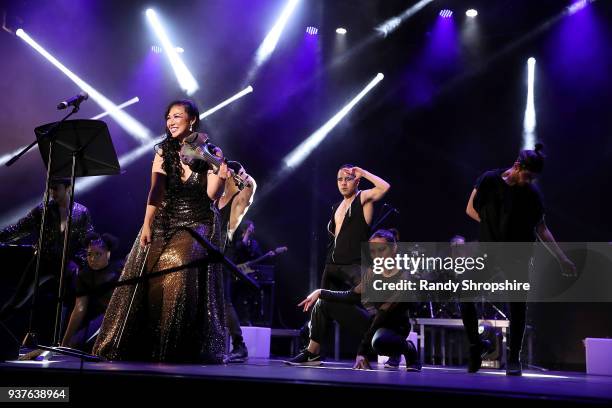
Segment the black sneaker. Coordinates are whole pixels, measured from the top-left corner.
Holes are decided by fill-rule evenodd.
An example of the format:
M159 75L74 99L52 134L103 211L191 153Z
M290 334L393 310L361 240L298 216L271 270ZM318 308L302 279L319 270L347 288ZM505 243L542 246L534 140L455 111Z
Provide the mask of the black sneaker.
M310 352L306 349L305 349L293 358L289 360L285 361L285 364L293 366L317 366L321 365L321 361L320 354L315 354Z
M228 363L244 363L247 359L248 361L248 351L245 343L243 341L242 343L234 347L230 354L228 358Z
M508 361L506 367L506 375L509 376L522 376L522 366L520 362L521 361Z
M394 369L398 369L400 364L401 358L398 354L397 356L390 356L386 361L383 366L386 368Z

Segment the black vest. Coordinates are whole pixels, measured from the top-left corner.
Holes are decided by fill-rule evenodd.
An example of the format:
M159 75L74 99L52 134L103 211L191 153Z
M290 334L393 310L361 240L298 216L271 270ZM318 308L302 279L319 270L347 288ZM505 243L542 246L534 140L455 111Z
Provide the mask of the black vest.
M358 192L345 215L343 223L337 237L334 237L335 229L335 213L341 202L339 202L332 207L332 211L331 218L328 224L329 241L326 262L332 264L360 264L362 255L361 250L361 245L368 241L370 233L370 226L366 223L360 198L361 192Z

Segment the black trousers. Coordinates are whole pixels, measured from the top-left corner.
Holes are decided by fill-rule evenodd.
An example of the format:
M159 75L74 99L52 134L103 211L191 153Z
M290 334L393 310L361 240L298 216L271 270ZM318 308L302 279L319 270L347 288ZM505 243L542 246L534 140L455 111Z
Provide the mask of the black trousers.
M359 264L346 265L334 264L326 264L323 273L321 284L321 289L336 290L348 290L358 285L361 280L361 268Z
M232 345L235 347L243 343L243 337L238 316L232 300L232 289L234 282L233 274L225 270L224 272L225 276L224 288L225 294L225 308L226 324L232 340Z
M372 322L372 317L362 306L335 302L319 299L313 308L311 316L311 340L321 344L324 340L332 321L336 321L344 328L359 338L363 338L370 327ZM410 331L410 323L407 318L400 324L395 324L377 329L372 339L372 355L366 356L371 360L375 358L375 354L390 356L406 355L409 362L416 360L416 350L408 345L406 339ZM395 318L390 322L398 322Z
M509 347L508 361L513 362L519 361L526 324L526 302L513 302L509 303L510 315L510 324ZM478 331L478 317L475 303L469 302L461 303L461 313L468 340L471 345L478 345L480 342Z

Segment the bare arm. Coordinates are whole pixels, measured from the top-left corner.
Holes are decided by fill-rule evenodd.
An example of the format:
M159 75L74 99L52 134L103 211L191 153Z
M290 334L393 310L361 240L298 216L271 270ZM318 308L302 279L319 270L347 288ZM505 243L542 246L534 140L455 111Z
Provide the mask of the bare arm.
M151 181L151 185L147 201L147 203L140 241L140 245L143 247L150 243L152 238L151 226L157 209L161 204L165 195L166 175L162 167L163 160L159 154L156 154L152 168Z
M207 194L212 201L220 199L224 191L225 186L225 182L230 175L230 173L226 163L223 162L217 172L217 174L211 171L208 172L207 177ZM223 157L222 149L216 148L215 154L219 157Z
M473 206L473 204L474 198L477 192L477 189L473 189L468 202L466 210L467 215L469 216L476 221L479 222L481 221L478 213Z
M575 266L569 258L565 254L558 245L553 235L546 225L546 224L543 218L536 227L536 233L542 242L548 243L547 247L552 253L555 257L559 263L563 271L563 274L567 276L575 276L576 272Z
M62 345L67 347L73 346L72 339L75 334L81 326L85 316L87 312L88 304L88 298L85 296L80 296L76 298L76 302L70 317L66 332L62 341Z
M373 184L373 188L361 191L361 200L362 204L379 201L387 193L390 188L390 184L381 178L366 170L356 167L344 169L346 174L353 175L358 178L364 178Z
M244 189L238 194L232 203L232 205L228 230L230 239L233 235L233 234L247 212L251 204L252 204L257 185L254 179L247 175L246 181L249 186L245 185Z

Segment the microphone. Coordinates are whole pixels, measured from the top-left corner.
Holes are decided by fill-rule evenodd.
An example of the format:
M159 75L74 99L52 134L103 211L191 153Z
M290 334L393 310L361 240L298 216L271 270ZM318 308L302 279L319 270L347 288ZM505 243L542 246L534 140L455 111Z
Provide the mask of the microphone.
M89 95L85 92L83 91L78 94L72 97L67 100L63 101L57 105L57 109L60 110L67 108L69 106L73 106L78 107L82 101L87 100Z

